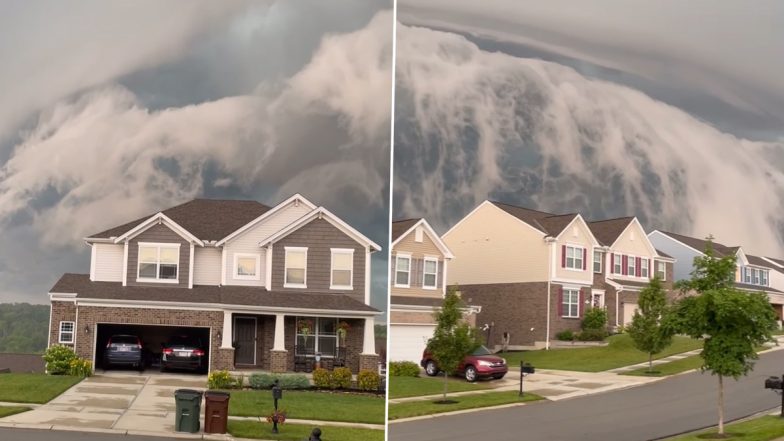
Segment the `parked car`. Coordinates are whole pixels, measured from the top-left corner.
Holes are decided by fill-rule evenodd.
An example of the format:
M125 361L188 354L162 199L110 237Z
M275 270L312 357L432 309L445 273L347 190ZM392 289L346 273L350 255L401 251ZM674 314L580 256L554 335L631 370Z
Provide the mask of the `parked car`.
M145 365L144 363L142 343L138 336L132 335L113 335L108 340L104 354L103 361L104 370L118 365L125 366L131 366L140 370L144 370Z
M466 356L458 367L456 373L465 377L466 381L473 382L480 378L489 378L500 379L504 377L508 371L508 367L505 359L497 356L484 346L480 346L473 353ZM429 376L435 376L441 371L428 348L426 348L423 354L420 364Z
M202 371L206 369L206 355L201 339L187 335L178 335L169 339L169 341L163 345L161 361L161 372L172 368L198 371Z

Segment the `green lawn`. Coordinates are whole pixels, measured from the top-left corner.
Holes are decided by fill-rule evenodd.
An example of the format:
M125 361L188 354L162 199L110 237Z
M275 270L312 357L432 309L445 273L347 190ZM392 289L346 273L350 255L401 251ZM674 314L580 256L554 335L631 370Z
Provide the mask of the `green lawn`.
M600 347L571 348L514 352L499 355L505 357L511 367L519 366L521 359L539 369L552 369L591 372L596 372L608 370L644 362L648 360L648 355L634 348L632 341L628 334L619 334L608 338L609 345ZM688 337L676 336L671 346L653 358L656 359L700 348L703 342Z
M400 398L418 396L433 395L443 393L444 383L443 376L435 377L401 377L393 376L389 378L389 398ZM486 390L492 386L492 382L470 383L463 379L453 378L448 378L448 392L460 392L478 390Z
M659 377L672 375L700 368L704 362L699 355L693 355L680 360L678 360L653 366L653 372L647 372L648 368L643 368L623 373L622 375L643 376Z
M286 411L289 418L298 419L309 419L325 421L336 421L379 424L384 424L385 400L383 396L373 396L357 394L308 391L284 391L282 399L279 403L279 408ZM229 412L231 416L266 416L273 412L273 402L270 390L235 390L231 392Z
M452 396L447 398L458 402L453 404L437 404L432 400L423 400L389 404L389 420L411 417L434 414L460 410L487 407L515 403L534 401L544 399L536 394L526 393L523 397L519 397L517 391L504 391L502 392L491 392L479 394L459 396Z
M252 438L268 440L299 441L308 439L314 426L294 424L285 424L279 425L279 434L271 434L272 424L249 421L242 421L228 420L228 432L235 437L240 438ZM358 441L384 441L384 430L380 430L327 426L321 426L323 440Z
M735 441L768 441L777 439L784 436L784 419L777 416L766 416L742 422L731 424L725 427L725 434L730 436L721 439ZM708 430L667 439L671 441L697 441L711 438L704 435L711 434L716 434L716 428Z
M9 416L27 411L32 410L28 407L16 406L0 406L0 418Z
M0 374L0 401L24 403L36 403L41 404L46 403L53 399L68 389L81 381L83 377L61 376L38 374L11 373L9 374Z

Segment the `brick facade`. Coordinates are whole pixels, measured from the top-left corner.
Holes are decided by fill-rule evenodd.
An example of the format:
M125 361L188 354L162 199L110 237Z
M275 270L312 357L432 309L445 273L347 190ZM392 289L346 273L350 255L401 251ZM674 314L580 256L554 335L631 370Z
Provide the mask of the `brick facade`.
M509 346L531 346L537 341L545 341L546 335L547 282L532 282L530 283L519 283L464 285L460 286L462 298L467 305L480 305L483 311L476 316L476 324L480 327L486 323L493 324L488 343L488 347L501 346L504 332L510 335Z
M54 345L59 344L59 330L61 321L69 321L76 322L76 307L74 302L58 301L53 301L50 306L51 310L51 326L49 332L50 337L49 339L50 345ZM66 344L66 346L73 347L73 344Z
M359 358L359 364L357 372L366 370L370 370L375 372L379 371L378 370L379 355L374 355L362 354Z

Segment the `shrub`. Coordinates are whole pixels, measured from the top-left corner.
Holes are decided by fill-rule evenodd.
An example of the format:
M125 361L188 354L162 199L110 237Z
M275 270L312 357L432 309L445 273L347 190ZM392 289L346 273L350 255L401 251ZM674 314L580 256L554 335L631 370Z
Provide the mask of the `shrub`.
M603 341L608 335L606 329L586 329L579 334L579 340L584 341Z
M574 335L573 331L569 330L563 330L565 331L558 332L556 335L557 340L564 341L573 341L575 336Z
M92 366L92 362L88 360L79 358L71 360L69 367L68 375L75 376L86 377L90 377L93 373Z
M379 374L375 371L371 370L363 370L358 373L357 379L358 387L360 390L371 391L375 391L379 390L380 382L380 378Z
M352 379L352 374L349 368L345 367L339 367L334 369L331 373L330 383L331 387L337 389L341 388L344 389L348 389L351 387Z
M240 389L244 388L245 378L244 374L240 374L239 376L235 377L233 377L234 385L233 383L232 388Z
M285 374L278 377L280 381L279 384L281 388L286 389L306 389L311 388L311 383L307 376L303 374Z
M413 362L407 361L402 361L398 362L392 362L389 364L390 376L418 377L420 373L420 369L419 365Z
M603 308L599 308L595 307L589 309L585 312L581 327L582 327L582 330L596 330L600 329L603 330L606 328L608 319L606 310Z
M224 370L214 371L209 375L208 380L208 389L230 389L236 386L235 379L230 375L228 371Z
M331 375L329 371L323 368L318 368L313 370L312 374L313 382L316 387L323 388L331 388Z
M43 356L43 358L46 363L46 372L52 375L65 375L69 373L72 361L78 358L77 357L73 349L67 346L61 345L54 345L47 349Z
M274 384L274 382L277 377L270 374L263 374L252 374L249 378L249 384L252 389L270 389Z

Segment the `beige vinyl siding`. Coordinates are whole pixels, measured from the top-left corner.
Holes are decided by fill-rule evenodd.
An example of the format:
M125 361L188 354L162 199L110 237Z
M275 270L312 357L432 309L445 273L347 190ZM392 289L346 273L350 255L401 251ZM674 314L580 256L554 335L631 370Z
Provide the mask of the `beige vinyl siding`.
M107 244L97 243L92 245L95 249L94 259L95 257L94 268L94 281L121 282L122 280L123 268L124 244Z
M452 230L442 238L455 257L448 262L447 281L449 285L456 284L512 283L521 282L544 281L548 279L548 251L543 234L489 203L484 203Z
M194 276L193 281L194 285L209 285L216 286L221 284L221 273L222 251L220 248L206 248L196 247L194 251Z
M648 246L648 238L646 232L634 221L622 234L611 249L611 253L615 253L637 257L644 259L650 259L649 270L649 277L654 276L654 255L652 246ZM618 279L643 280L643 277L617 275L610 273L610 277ZM668 273L667 278L671 277Z
M292 202L279 211L225 244L226 258L224 270L226 274L225 281L226 285L264 286L266 282L266 251L259 247L258 243L287 226L311 211L306 204ZM259 280L234 279L234 258L236 253L247 254L260 254L260 271Z
M581 218L578 218L564 230L556 242L556 248L555 252L556 256L555 262L553 262L555 270L555 280L570 280L584 282L589 284L593 282L593 271L592 267L593 249L593 237L591 231ZM585 266L585 270L574 270L562 267L562 260L563 246L578 246L587 249L587 261Z
M416 281L411 280L411 288L394 287L394 272L392 275L390 287L391 295L395 295L425 297L437 297L439 298L443 296L442 283L444 260L443 255L434 242L427 233L423 231L422 238L422 242L416 242L416 237L415 230L413 230L402 238L394 247L392 253L392 259L394 259L398 252L405 254L409 254L412 260L418 259L421 260L427 257L435 257L439 260L437 279L437 289L425 289L421 287L422 281L418 280L419 283L413 283ZM418 279L421 279L423 273L419 273ZM394 260L390 260L390 264L394 266Z

